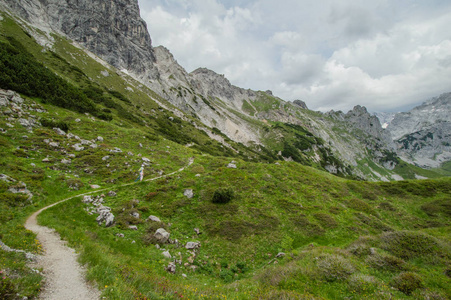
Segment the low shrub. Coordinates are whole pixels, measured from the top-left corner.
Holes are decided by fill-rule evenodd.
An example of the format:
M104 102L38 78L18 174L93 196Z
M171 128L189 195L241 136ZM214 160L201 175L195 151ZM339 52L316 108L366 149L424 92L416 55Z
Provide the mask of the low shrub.
M372 276L359 273L360 274L354 274L349 277L348 281L348 285L350 289L354 292L367 294L368 293L373 293L378 287L378 283L376 278Z
M313 215L320 223L323 227L330 228L336 228L338 225L338 223L333 217L326 213L317 213Z
M415 273L411 272L404 272L393 278L392 286L407 295L411 295L412 292L423 287L423 282L420 276Z
M150 193L146 194L145 198L148 202L149 201L156 197L159 193L157 192L148 192Z
M450 247L446 245L436 238L427 234L419 232L403 231L397 231L384 234L381 237L380 247L385 250L403 259L408 259L428 256L447 257L451 256Z
M39 120L41 121L40 122L43 127L51 128L58 128L66 132L67 133L69 129L69 125L65 122L61 121L56 121L51 119L43 118Z
M407 266L406 262L402 259L392 255L388 254L373 254L366 259L366 262L372 267L381 270L385 270L394 272L404 270L406 270Z
M234 274L231 270L227 269L222 269L219 274L219 276L225 283L229 283L233 281L234 279Z
M345 280L356 271L355 268L350 261L339 255L332 255L328 254L319 258L317 265L319 273L323 276L325 280L331 282L339 280Z
M211 201L214 203L219 204L224 204L229 202L234 198L234 194L233 190L229 188L227 189L221 189L223 188L216 190L214 193Z
M451 198L447 199L443 199L430 202L421 206L421 208L428 216L435 217L441 213L442 213L447 216L451 217Z

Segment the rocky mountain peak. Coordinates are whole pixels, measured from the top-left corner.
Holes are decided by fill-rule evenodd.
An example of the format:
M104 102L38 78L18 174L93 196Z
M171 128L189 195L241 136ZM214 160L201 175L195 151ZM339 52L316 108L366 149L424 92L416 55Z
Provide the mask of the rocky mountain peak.
M40 25L44 20L52 30L62 33L83 46L107 62L119 69L127 70L141 80L146 81L158 78L158 73L154 65L155 57L146 23L141 18L137 0L113 0L109 1L93 0L0 0L0 2L14 13L34 24Z
M308 108L305 102L301 100L294 100L293 103L298 106L304 109L308 109Z

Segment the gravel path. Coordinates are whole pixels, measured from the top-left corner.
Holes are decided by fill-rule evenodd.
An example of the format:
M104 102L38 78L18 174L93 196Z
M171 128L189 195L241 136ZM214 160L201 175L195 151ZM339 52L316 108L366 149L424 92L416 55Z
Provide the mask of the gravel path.
M73 196L43 208L31 215L27 220L25 224L25 228L37 234L37 238L40 242L44 251L44 255L37 257L37 264L43 268L43 272L46 279L46 283L41 294L39 299L48 300L95 300L100 298L100 291L94 287L90 286L85 279L85 271L77 261L77 255L73 249L68 247L65 241L62 241L58 233L54 230L37 224L37 216L43 211L49 208L71 199L82 196L107 190L108 189L100 189L87 193ZM187 167L183 167L175 172L154 178L148 179L143 181L151 181L183 171ZM195 160L191 158L187 166L190 166ZM129 183L121 186L127 186L137 183Z
M65 242L61 240L59 234L52 229L38 225L36 218L38 214L52 205L39 210L28 218L25 224L26 228L36 233L38 239L42 245L45 255L38 257L38 265L42 266L44 270L44 275L46 279L46 283L39 299L52 300L92 300L100 298L100 291L90 285L85 281L84 277L85 270L81 267L77 261L77 255L73 249L66 246Z

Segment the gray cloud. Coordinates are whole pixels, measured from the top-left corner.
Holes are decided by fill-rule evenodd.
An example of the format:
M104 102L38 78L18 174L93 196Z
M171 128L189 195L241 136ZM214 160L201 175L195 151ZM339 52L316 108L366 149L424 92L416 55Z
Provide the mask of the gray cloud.
M303 99L312 109L325 110L347 110L358 104L364 105L374 111L391 111L413 106L426 99L451 90L449 83L451 76L451 2L435 0L422 3L414 0L387 1L345 0L340 1L326 0L280 0L276 2L271 0L248 1L238 0L140 0L142 17L146 20L154 45L161 44L169 48L181 65L190 71L198 67L207 67L228 77L233 84L246 88L265 90L270 88L277 95L286 100Z

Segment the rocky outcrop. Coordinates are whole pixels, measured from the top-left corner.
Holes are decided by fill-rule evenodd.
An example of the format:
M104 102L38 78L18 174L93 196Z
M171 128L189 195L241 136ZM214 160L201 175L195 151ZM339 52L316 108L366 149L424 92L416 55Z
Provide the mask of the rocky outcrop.
M402 159L415 164L421 167L438 167L444 162L451 160L451 93L445 93L426 102L408 112L396 114L394 118L387 128L396 144L398 154Z
M0 0L0 4L3 4L15 13L39 27L46 24L53 30L64 34L80 44L110 64L121 70L126 70L135 75L143 81L147 81L158 78L158 72L154 66L155 58L150 36L147 30L146 23L141 19L137 0L113 0L109 1L95 0Z

